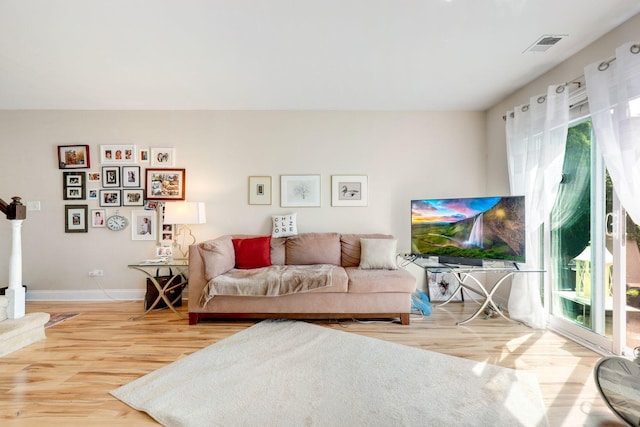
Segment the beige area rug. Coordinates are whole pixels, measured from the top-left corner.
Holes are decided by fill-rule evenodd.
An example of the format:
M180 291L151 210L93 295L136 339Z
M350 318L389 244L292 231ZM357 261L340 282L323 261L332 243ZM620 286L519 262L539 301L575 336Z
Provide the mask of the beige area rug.
M287 321L264 321L155 371L115 390L110 393L135 409L146 412L163 425L170 426L416 426L548 426L537 379L531 374L374 339L303 322Z

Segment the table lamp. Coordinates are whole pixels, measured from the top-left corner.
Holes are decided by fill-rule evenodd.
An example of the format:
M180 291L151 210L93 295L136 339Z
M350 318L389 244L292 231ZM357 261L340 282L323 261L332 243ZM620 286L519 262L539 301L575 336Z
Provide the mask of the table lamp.
M184 258L188 258L189 246L197 241L189 226L193 224L202 224L206 223L205 203L201 202L165 202L164 220L163 224L172 224L175 226L174 231L174 246L178 248L182 254Z

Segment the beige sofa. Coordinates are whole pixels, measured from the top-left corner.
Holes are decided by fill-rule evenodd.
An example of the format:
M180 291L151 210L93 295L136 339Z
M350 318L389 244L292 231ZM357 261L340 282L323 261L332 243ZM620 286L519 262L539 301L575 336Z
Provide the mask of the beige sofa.
M306 233L283 238L261 238L269 240L265 251L271 266L237 269L237 262L245 262L246 253L239 252L245 243L256 243L256 236L230 235L192 245L189 254L189 275L188 296L189 324L197 324L201 319L248 318L277 318L306 319L399 318L403 325L409 324L412 292L416 290L416 279L412 274L396 266L395 239L388 235L372 234ZM264 275L275 273L284 277L282 286L265 285ZM327 283L321 284L308 280L316 273L320 275L325 274Z

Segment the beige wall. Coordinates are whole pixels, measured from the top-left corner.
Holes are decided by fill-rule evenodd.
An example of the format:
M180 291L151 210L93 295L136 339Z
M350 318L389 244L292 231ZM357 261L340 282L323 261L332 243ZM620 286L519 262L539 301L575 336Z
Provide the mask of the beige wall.
M487 166L487 185L488 191L496 193L505 193L509 192L508 173L506 159L506 143L504 115L515 106L529 103L529 97L545 94L549 85L558 84L571 81L583 75L585 66L589 64L614 57L616 48L629 41L640 41L640 13L576 54L552 70L519 90L488 110L486 115L488 151Z
M29 298L64 299L141 297L144 284L142 276L126 267L129 262L154 257L154 243L131 241L130 228L123 232L89 228L88 234L64 234L64 202L62 198L62 172L56 165L56 145L87 144L91 145L92 171L99 171L98 148L99 144L134 144L140 147L176 146L178 167L187 168L187 196L189 200L207 202L207 224L193 228L200 240L231 232L266 234L270 232L270 215L297 211L300 231L379 232L391 233L399 237L399 250L409 248L409 201L413 198L508 194L508 187L503 114L514 106L528 102L529 97L545 92L548 85L572 80L582 74L585 65L612 56L616 47L627 41L640 39L639 14L565 62L485 112L291 112L57 111L0 111L0 197L6 200L18 194L28 201L41 201L42 211L30 212L23 228L23 281L29 288ZM322 208L279 208L279 178L280 174L320 174L322 179ZM361 208L330 207L330 176L334 174L365 174L369 176L370 195L369 206ZM247 202L247 183L249 175L270 175L273 180L273 204L269 206L250 206ZM10 245L10 225L0 220L0 286L7 282ZM104 278L88 278L90 269L103 269ZM121 213L129 216L133 208L120 208ZM96 201L87 201L89 209L99 207Z
M410 203L411 198L485 195L486 164L484 112L266 112L0 111L0 197L6 200L18 194L28 201L41 201L42 211L29 213L23 227L23 282L28 286L30 298L123 298L140 295L145 282L140 274L126 268L128 263L154 256L154 242L131 241L130 227L121 233L90 227L87 234L64 233L64 204L62 197L62 171L57 168L56 146L70 144L89 144L91 148L91 171L100 171L98 146L102 144L134 144L140 147L176 147L177 167L187 168L187 200L207 202L207 224L193 228L200 240L231 232L270 234L270 215L297 211L299 231L380 232L391 233L399 237L399 250L409 249ZM279 178L280 174L321 174L322 199L320 208L279 208ZM368 207L331 207L330 178L334 174L368 174L370 194ZM248 205L247 183L249 175L270 175L273 180L273 204L269 206ZM7 283L10 225L2 220L0 229L0 283ZM104 278L89 278L88 270L104 269ZM99 207L97 201L86 201L90 209ZM128 217L133 209L126 207L119 210Z

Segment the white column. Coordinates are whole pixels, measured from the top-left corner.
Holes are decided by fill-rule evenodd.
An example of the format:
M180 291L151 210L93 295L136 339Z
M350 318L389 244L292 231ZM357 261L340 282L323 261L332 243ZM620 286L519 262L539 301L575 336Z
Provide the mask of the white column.
M25 290L22 283L21 229L23 220L10 220L12 227L12 244L9 269L9 286L6 291L6 295L9 303L7 313L9 319L18 319L24 317L25 313Z

